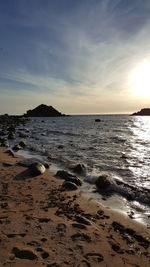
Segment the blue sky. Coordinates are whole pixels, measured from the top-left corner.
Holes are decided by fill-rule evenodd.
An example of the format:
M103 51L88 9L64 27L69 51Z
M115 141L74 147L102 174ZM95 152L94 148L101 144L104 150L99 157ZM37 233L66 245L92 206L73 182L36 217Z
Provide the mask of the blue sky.
M132 73L135 68L144 62L150 60L150 0L0 0L0 48L0 113L11 113L22 114L28 109L33 108L42 103L52 105L64 113L74 114L89 113L129 113L144 106L149 106L150 99L149 95L139 95L133 90L132 77Z

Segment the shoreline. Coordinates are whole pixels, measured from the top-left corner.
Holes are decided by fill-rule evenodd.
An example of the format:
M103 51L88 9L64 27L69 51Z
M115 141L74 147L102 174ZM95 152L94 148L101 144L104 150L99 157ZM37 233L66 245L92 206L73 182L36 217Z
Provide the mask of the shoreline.
M3 266L18 266L26 267L28 263L34 266L76 266L109 266L113 267L128 266L149 266L150 255L149 244L150 230L143 225L123 215L103 206L95 201L88 198L87 195L78 190L72 191L61 191L62 180L55 177L48 171L41 175L29 178L24 175L27 169L16 164L22 157L13 157L5 153L5 149L0 147L0 167L1 179L0 184L1 190L0 197L1 208L0 215L1 233L0 250L1 248L0 261Z
M100 203L104 208L109 209L124 216L132 219L136 222L141 224L145 226L149 226L150 220L150 219L147 215L143 214L142 215L142 211L138 212L134 207L127 205L126 204L124 198L123 200L123 196L119 195L120 194L104 197L106 196L102 195L95 191L96 188L94 188L95 183L90 183L86 180L86 176L74 173L71 168L68 168L66 164L64 167L63 163L53 162L51 158L50 161L50 169L49 171L51 175L55 176L56 172L60 170L66 170L67 172L71 172L74 176L74 174L81 179L83 183L80 189L84 195L87 195L87 198L91 198L96 203ZM19 150L16 154L22 158L29 159L36 158L42 161L47 161L47 156L46 154L42 152L26 150L26 149L27 148ZM75 165L75 163L71 165ZM93 190L92 188L91 186L93 186ZM127 198L126 201L128 201ZM98 178L98 173L97 176ZM96 180L96 175L95 178Z

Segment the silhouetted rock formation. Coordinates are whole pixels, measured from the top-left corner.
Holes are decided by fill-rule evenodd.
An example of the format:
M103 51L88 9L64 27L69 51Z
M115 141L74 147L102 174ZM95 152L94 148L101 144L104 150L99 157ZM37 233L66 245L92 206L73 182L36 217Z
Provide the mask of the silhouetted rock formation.
M145 108L143 109L142 109L138 112L133 113L132 116L150 116L150 108Z
M28 110L25 115L27 117L52 117L65 116L65 115L61 113L51 106L47 106L47 105L42 104L38 106L32 110Z

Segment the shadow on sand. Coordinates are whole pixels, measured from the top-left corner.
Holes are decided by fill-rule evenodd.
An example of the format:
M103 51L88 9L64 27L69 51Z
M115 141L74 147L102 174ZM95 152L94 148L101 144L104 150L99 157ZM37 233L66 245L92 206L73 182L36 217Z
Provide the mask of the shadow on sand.
M24 180L33 178L39 175L33 173L31 170L28 169L24 171L15 176L14 180Z

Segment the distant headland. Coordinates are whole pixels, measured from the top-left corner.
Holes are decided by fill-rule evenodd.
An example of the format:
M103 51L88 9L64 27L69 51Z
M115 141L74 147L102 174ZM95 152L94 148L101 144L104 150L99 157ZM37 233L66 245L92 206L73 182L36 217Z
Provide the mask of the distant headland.
M66 115L61 113L51 106L48 106L44 104L42 104L40 105L35 108L31 110L29 110L23 115L26 117L55 117L66 116Z
M150 116L150 108L144 108L139 111L132 114L132 116Z

